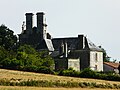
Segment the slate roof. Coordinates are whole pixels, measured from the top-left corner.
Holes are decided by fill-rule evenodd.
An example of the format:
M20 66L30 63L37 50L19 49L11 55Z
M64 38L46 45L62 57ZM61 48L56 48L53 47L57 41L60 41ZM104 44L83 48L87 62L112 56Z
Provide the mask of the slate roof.
M90 50L97 51L103 51L103 49L98 47L99 46L97 46L87 38L86 37L88 45L88 46Z
M104 64L114 68L117 69L119 65L119 63L108 62L104 62Z
M76 46L78 38L76 37L68 37L66 38L53 38L52 41L53 45L55 50L59 50L59 46L60 47L62 42L65 41L67 42L68 48L68 49L72 50L70 49L76 49Z
M51 53L52 58L53 57L55 57L59 56L59 51L55 51Z
M66 38L54 38L52 39L53 45L56 51L57 50L58 50L61 44L61 42L65 40L67 43L69 51L70 50L75 50L77 48L78 44L78 37L68 37ZM103 51L103 49L98 47L99 46L97 46L86 37L84 36L86 41L85 42L85 48L82 49L86 49L94 51Z
M54 51L54 48L51 40L49 39L45 39L45 42L49 51Z
M40 43L37 48L41 50L46 50L46 49L50 51L54 51L54 48L51 40L49 39L43 39Z

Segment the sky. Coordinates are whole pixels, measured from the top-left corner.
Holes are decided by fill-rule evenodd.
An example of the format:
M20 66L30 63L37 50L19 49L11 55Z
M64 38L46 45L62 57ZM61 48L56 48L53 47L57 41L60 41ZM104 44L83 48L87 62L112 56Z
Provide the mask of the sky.
M120 35L120 0L0 0L0 25L3 24L4 24L9 28L15 32L15 34L20 34L22 30L21 28L22 26L23 21L25 21L25 13L34 13L34 26L36 26L36 13L39 12L44 12L45 14L47 25L48 23L47 32L49 32L54 38L57 37L77 37L79 33L80 34L84 34L88 38L94 43L98 46L100 46L100 45L105 49L107 53L111 58L112 60L114 59L118 59L116 60L120 61L120 39L119 41Z

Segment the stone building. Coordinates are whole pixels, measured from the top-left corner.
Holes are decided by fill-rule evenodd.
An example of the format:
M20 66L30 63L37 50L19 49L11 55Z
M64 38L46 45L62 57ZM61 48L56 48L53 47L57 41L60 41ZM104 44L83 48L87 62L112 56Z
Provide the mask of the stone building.
M44 50L48 50L53 58L54 58L55 62L55 69L58 70L63 69L67 69L71 67L74 69L79 71L89 67L90 68L93 70L99 71L103 71L103 53L101 48L96 46L95 44L91 42L88 38L83 35L78 35L78 37L74 37L60 38L51 38L51 35L48 33L46 33L46 29L47 25L44 21L44 13L42 12L40 12L36 14L37 16L37 27L33 27L33 13L26 13L26 26L23 23L22 28L22 32L23 33L19 34L19 43L22 44L27 44L31 45L36 48L36 49L40 51ZM24 28L26 27L26 29Z
M31 13L27 13L25 14L26 16L26 29L24 29L25 25L22 25L22 32L23 33L19 34L19 43L22 44L26 44L31 45L37 49L40 50L49 50L47 51L53 52L54 50L51 39L51 35L48 33L46 33L47 24L45 23L44 14L43 12L40 12L36 14L37 16L37 27L33 27L33 15L35 14Z
M99 71L103 71L103 53L101 48L96 46L95 44L91 42L88 38L83 35L78 35L78 37L74 37L62 38L53 38L52 40L55 51L54 50L53 57L54 57L56 62L55 63L59 64L59 62L63 62L62 61L64 62L62 63L61 64L56 66L56 69L59 69L64 68L65 65L66 66L68 67L65 67L66 68L68 68L70 64L73 68L73 69L78 70L82 70L89 67L90 68L93 70ZM67 60L66 63L67 61L66 65L65 64L64 59L65 60ZM64 64L62 68L62 66L61 66L63 63ZM78 64L79 62L79 66ZM73 62L70 62L71 61Z

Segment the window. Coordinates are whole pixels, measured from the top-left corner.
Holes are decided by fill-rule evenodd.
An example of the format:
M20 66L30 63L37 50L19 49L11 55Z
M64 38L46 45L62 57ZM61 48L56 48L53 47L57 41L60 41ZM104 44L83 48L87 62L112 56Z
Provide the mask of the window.
M97 70L97 65L95 65L95 70Z
M98 61L98 56L96 52L95 55L95 61Z

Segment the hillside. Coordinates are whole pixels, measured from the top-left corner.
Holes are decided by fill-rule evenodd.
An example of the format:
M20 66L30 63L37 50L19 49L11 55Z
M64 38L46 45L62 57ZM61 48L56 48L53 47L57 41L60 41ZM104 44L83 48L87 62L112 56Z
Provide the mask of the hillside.
M18 71L12 70L0 69L0 80L5 79L5 80L9 80L11 82L20 82L29 80L33 79L31 80L37 80L35 81L39 80L51 82L58 82L58 81L63 83L66 82L81 82L94 83L95 82L97 84L111 84L111 85L115 84L120 85L120 82L110 81L101 80L95 79L81 78L67 77L63 76L59 76L46 74L42 74L29 72Z

